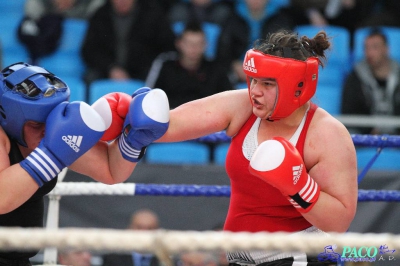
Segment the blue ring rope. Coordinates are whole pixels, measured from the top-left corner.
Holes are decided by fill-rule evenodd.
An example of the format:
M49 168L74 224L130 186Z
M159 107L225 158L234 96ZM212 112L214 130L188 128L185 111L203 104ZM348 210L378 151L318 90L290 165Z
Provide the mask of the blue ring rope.
M396 135L368 135L355 134L351 135L353 142L355 146L372 147L384 148L385 147L400 147L400 136ZM195 139L196 141L205 142L230 142L231 138L223 131L219 132L208 135Z
M372 135L352 134L351 136L355 146L368 147L377 147L377 151L364 168L361 172L358 177L358 183L360 183L372 166L380 154L383 148L388 147L400 147L400 136L396 135ZM195 139L195 141L204 142L214 143L219 142L230 142L231 138L223 131L208 135Z
M180 185L174 184L170 185L148 184L141 184L137 183L135 187L134 195L149 196L191 196L198 197L203 196L208 197L212 196L217 197L230 197L231 189L230 191L230 186L222 185L218 186L212 185ZM400 201L400 191L392 190L359 190L358 195L358 201L361 202L375 201L396 202Z
M230 197L230 186L198 185L169 185L147 184L136 184L134 195L167 196L207 196ZM382 135L369 135L353 134L351 136L355 146L372 147L377 147L377 152L371 159L358 177L358 181L360 182L377 158L384 147L400 147L400 136ZM400 191L390 190L359 190L358 195L358 202L377 201L391 201L396 202L400 201ZM194 141L214 143L223 142L230 142L231 138L223 131L212 134L195 139Z

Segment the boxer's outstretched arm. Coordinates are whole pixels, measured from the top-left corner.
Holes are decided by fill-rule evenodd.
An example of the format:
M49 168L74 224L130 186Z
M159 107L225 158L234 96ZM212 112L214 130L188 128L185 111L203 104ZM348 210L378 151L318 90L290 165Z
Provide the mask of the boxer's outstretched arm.
M226 91L207 97L186 103L170 111L170 124L168 130L157 142L175 142L193 139L224 130L226 130L227 135L231 136L235 135L251 114L252 110L252 106L250 102L247 90L236 90L232 91Z
M168 128L169 114L169 107L168 100L164 92L159 89L152 90L146 87L138 90L131 96L127 97L123 94L119 93L115 93L107 95L95 102L92 106L106 119L106 124L108 137L102 137L109 142L100 141L70 168L75 171L89 176L102 183L111 184L119 183L125 181L132 173L137 163L143 155L145 148L156 139L163 135ZM109 141L117 136L114 141Z

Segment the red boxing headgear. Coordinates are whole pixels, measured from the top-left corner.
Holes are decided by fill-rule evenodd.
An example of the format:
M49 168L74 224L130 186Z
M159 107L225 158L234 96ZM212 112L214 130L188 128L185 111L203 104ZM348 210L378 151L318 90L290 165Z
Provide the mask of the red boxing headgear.
M277 94L273 110L271 114L267 119L272 121L281 119L287 117L295 111L299 107L311 99L315 93L318 79L318 58L312 56L305 61L289 58L285 58L262 53L263 52L251 49L246 52L243 64L243 69L247 77L248 88L250 97L250 78L272 78L276 80L277 84Z

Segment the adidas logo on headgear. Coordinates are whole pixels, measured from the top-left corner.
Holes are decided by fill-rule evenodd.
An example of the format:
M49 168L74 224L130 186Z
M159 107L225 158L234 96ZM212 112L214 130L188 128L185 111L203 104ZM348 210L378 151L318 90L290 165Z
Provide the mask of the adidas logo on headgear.
M294 185L297 184L298 181L301 175L303 167L303 165L298 165L300 166L294 166L292 167L293 175L293 183Z
M80 150L79 148L81 144L83 137L83 136L68 135L66 136L62 136L62 140L70 146L75 152L79 152Z
M257 69L255 67L254 58L250 58L247 62L246 61L243 67L243 69L254 73L257 73Z

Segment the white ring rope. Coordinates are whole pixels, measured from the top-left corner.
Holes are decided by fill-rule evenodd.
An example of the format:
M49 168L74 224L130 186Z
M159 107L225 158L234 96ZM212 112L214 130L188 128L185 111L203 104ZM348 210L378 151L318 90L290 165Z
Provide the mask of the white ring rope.
M98 251L110 251L129 252L133 251L158 253L162 251L169 254L189 250L222 250L226 251L243 250L258 250L301 251L311 254L321 253L324 247L335 244L339 248L345 246L359 247L364 246L379 246L384 244L396 250L400 249L400 236L392 234L379 234L371 233L367 234L353 233L333 233L328 236L324 234L306 233L291 234L287 233L268 233L264 232L254 233L242 233L207 231L182 231L164 230L144 231L109 229L85 228L70 228L52 229L0 227L0 250L15 249L39 249L49 247L54 247L60 249L84 249Z
M56 187L48 195L62 195L60 196L67 195L134 195L135 187L136 183L124 183L109 185L101 183L91 182L60 182L62 183L57 183Z
M89 228L63 228L57 229L58 224L45 228L20 228L0 227L0 250L15 249L44 249L52 251L49 256L45 257L45 264L54 264L56 259L54 250L76 249L97 251L128 252L132 251L153 253L167 266L172 266L170 255L183 251L198 250L214 251L218 250L231 251L258 250L285 251L289 252L298 251L316 255L324 251L324 247L331 245L341 248L345 246L358 247L387 245L392 249L400 250L400 235L389 234L359 233L347 233L343 234L335 233L330 234L302 233L293 234L283 233L240 233L208 231L178 231L166 230L144 231ZM58 202L63 195L135 195L136 183L125 183L110 185L94 182L59 182L48 195ZM58 220L58 213L50 213L47 215L55 215Z

